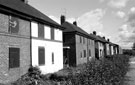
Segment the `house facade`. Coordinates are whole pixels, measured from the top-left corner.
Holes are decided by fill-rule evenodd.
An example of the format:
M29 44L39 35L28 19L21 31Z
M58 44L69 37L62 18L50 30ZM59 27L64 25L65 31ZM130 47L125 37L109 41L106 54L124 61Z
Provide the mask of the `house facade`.
M93 39L88 35L90 34L88 34L79 27L77 26L77 22L75 22L72 24L68 22L65 21L65 16L62 15L61 18L61 23L64 28L65 26L65 30L63 32L63 40L64 50L63 48L64 52L64 64L68 64L70 66L76 66L80 64L87 63L87 61L91 59L92 56L93 58L95 53L93 49L94 47L94 43Z
M1 62L0 69L0 83L8 83L16 80L26 73L27 73L28 70L30 66L38 66L40 69L43 74L55 72L63 68L63 46L62 33L63 27L62 27L58 24L42 13L28 4L25 0L0 0L0 64Z
M22 14L17 12L18 11L14 11L14 8L10 5L15 5L13 0L1 0L0 3L0 83L6 83L11 82L16 80L26 73L28 69L30 66L30 32L30 20L27 19L29 18L22 17ZM19 2L21 1L16 1Z
M31 22L31 28L32 44L32 66L38 66L42 72L43 74L56 72L57 71L63 68L63 45L62 40L63 42L62 37L62 30L58 28L54 27L50 25L43 24L36 22Z

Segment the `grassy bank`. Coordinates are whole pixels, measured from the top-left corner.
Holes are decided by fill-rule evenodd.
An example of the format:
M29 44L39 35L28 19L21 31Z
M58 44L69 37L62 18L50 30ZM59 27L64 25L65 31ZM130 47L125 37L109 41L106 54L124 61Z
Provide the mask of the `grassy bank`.
M124 81L124 77L126 73L128 70L128 66L129 66L128 62L129 60L129 56L121 55L116 55L112 56L108 56L105 58L101 60L97 60L95 61L89 62L86 64L81 65L75 68L67 68L60 71L56 73L49 75L50 76L42 75L38 68L33 68L29 69L29 71L26 75L22 76L19 80L14 83L13 85L122 85L123 81Z

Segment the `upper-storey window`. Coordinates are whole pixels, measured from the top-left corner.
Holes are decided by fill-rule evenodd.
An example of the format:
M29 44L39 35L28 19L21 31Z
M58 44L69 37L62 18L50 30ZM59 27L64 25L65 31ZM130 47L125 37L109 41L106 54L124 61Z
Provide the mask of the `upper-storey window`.
M49 26L45 26L45 38L47 39L51 39L51 28Z
M54 40L54 29L55 28L51 27L51 40Z
M44 38L44 25L39 23L38 26L38 37L43 38Z
M31 22L31 33L33 37L38 37L38 24L35 22Z
M12 33L18 33L19 31L19 22L18 18L11 16L9 16L9 32Z

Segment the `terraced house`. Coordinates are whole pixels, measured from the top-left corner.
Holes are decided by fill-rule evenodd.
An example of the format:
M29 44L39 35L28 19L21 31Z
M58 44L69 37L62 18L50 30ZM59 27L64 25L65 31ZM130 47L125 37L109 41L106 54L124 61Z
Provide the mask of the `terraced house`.
M68 64L70 66L76 66L80 64L87 63L87 61L91 59L91 57L95 57L95 51L93 50L95 45L92 37L87 33L79 27L77 26L77 22L73 22L73 24L69 23L70 22L65 21L65 16L62 15L61 18L61 23L64 28L65 26L65 30L63 32L63 37L64 53L64 64Z
M0 0L0 83L5 83L17 80L19 77L26 73L29 67L33 65L33 66L37 66L41 69L42 73L49 73L57 71L63 68L63 51L62 34L62 30L63 28L58 24L39 11L32 7L33 6L28 5L26 0Z

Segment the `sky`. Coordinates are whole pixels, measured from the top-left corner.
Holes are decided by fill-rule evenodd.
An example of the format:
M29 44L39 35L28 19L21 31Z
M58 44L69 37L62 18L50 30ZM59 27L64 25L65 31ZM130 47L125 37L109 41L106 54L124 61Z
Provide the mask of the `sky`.
M87 33L91 33L94 31L98 32L97 33L97 35L104 36L105 36L106 39L110 39L111 42L118 44L123 48L126 49L130 49L135 41L135 0L28 0L28 4L32 5L34 7L52 19L58 23L60 23L60 17L61 15L65 15L66 17L66 21L70 22L71 24L73 21L77 21L77 25L87 32Z

